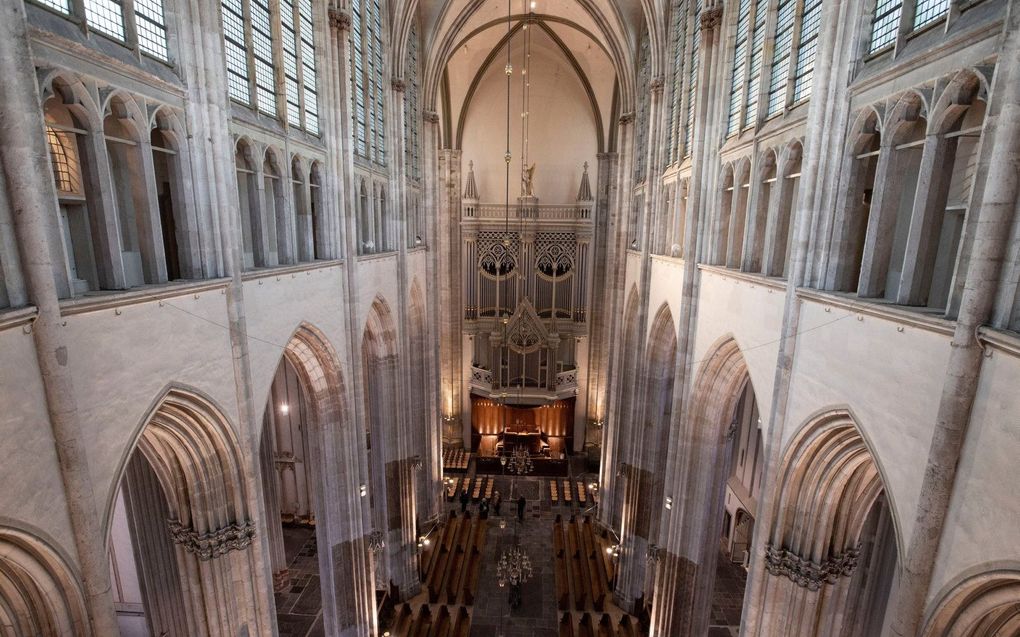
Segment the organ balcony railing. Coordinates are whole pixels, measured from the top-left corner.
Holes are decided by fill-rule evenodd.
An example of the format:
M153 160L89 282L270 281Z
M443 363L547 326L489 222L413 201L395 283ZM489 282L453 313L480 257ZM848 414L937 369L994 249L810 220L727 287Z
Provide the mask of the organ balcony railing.
M510 213L510 219L530 219L540 221L590 221L592 217L593 202L582 202L575 204L558 205L550 204L520 205L512 205ZM462 216L466 219L495 220L502 220L506 218L506 210L504 204L481 204L465 201L462 207Z
M498 380L494 381L493 371L484 368L472 366L470 384L472 392L491 398L497 399L504 395L511 397L516 401L529 402L539 400L544 401L564 399L575 396L578 388L576 368L564 370L556 373L554 390L546 387L527 386L521 387L517 385L503 387L499 386Z

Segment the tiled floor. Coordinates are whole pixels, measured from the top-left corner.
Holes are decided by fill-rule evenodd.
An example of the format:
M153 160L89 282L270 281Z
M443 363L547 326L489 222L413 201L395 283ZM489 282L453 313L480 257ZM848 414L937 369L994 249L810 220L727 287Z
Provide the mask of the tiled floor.
M731 563L728 556L720 552L717 561L716 577L713 592L709 637L729 637L738 635L747 573L741 565Z
M321 596L318 571L316 539L313 528L284 525L283 530L285 550L289 565L290 585L287 591L276 594L277 617L280 637L319 637L324 635L321 608Z

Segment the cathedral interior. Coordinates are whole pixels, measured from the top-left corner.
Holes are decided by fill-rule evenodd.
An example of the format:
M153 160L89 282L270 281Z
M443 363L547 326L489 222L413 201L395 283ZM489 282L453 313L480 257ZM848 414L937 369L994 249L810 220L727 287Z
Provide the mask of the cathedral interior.
M0 580L0 635L10 637L1020 637L1020 232L1020 0L0 0Z

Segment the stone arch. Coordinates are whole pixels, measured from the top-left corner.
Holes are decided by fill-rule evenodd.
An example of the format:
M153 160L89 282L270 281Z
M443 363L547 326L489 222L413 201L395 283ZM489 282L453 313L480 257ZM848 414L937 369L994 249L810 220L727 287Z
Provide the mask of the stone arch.
M417 461L414 457L413 438L408 429L405 414L400 406L404 404L403 388L399 380L399 336L395 317L387 301L378 295L370 307L362 335L361 352L364 403L366 419L370 483L369 492L374 530L379 541L375 543L377 559L376 566L377 585L397 588L400 598L409 598L418 592L418 585L415 521L416 505L414 482Z
M897 143L902 143L903 139L910 134L912 125L923 119L927 126L929 111L928 101L919 91L911 89L903 93L894 104L887 114L883 128L890 141Z
M624 459L624 497L622 507L621 539L624 550L616 586L616 596L626 607L651 592L646 556L649 546L657 542L661 520L666 458L662 451L668 448L673 412L676 356L677 352L677 329L668 304L663 302L653 318L645 349L645 363L636 375L640 379L634 391L641 399L630 419L633 424L625 434L628 439L625 447L629 452Z
M256 496L253 478L233 429L223 412L209 399L193 389L173 385L167 389L142 422L121 469L117 485L111 496L106 528L109 539L116 490L123 490L128 522L135 551L147 618L154 633L191 634L231 637L244 630L256 635L270 630L272 601L267 592L263 547L256 538ZM223 587L224 580L236 583L228 592Z
M262 205L257 181L261 170L261 163L257 161L256 145L249 137L242 135L235 140L235 170L241 231L243 264L245 268L268 266L268 254L269 248L263 215L261 209Z
M931 109L931 130L943 134L951 130L966 111L978 101L985 101L987 97L987 88L981 75L969 69L964 69L955 74L941 93Z
M93 93L89 91L81 79L64 71L53 71L45 77L41 83L41 102L45 103L48 99L55 98L68 107L73 109L84 127L90 130L102 130L102 111Z
M1020 632L1020 569L1015 567L996 569L971 576L959 582L938 601L922 633L922 637L1012 637Z
M367 460L363 454L364 443L358 428L351 425L347 399L347 388L336 351L324 333L310 323L301 323L285 345L280 364L289 366L297 376L304 407L302 431L310 457L301 460L310 463L314 480L313 499L319 582L321 586L324 631L328 634L339 634L351 628L368 629L373 623L374 597L360 489ZM279 504L278 485L274 469L274 433L264 426L270 421L264 415L261 447L264 496L267 510L267 534L275 586L286 585L288 575L279 528ZM267 395L267 408L272 398Z
M412 412L411 426L415 449L423 450L421 459L422 469L418 471L416 484L420 518L430 519L439 514L441 509L440 495L441 481L441 442L436 415L438 411L437 397L432 390L434 373L429 348L433 341L429 338L428 309L425 295L419 280L415 276L409 289L408 302L409 379L410 387L409 405Z
M603 522L615 528L620 528L624 496L622 475L626 472L626 465L629 454L629 428L632 424L632 414L635 402L636 380L639 368L640 355L639 350L643 344L644 334L641 316L641 298L635 284L628 293L621 325L622 352L618 360L619 369L614 372L614 377L619 385L617 404L611 406L613 415L608 424L612 442L604 448L604 459L601 473Z
M761 530L765 534L763 567L769 580L748 603L754 604L765 618L760 635L796 634L801 635L863 636L881 633L898 557L898 528L877 459L850 411L839 407L814 416L788 444L776 474L770 528ZM797 612L806 606L813 609L810 613Z
M761 272L764 253L765 240L769 211L774 192L779 192L776 187L779 160L776 148L767 148L759 155L753 178L752 199L749 208L746 247L742 262L744 271Z
M125 91L117 90L106 96L102 106L102 114L104 119L112 117L122 123L126 128L130 130L134 137L133 141L138 142L142 140L149 129L149 119L135 97Z
M728 334L719 338L708 350L698 367L680 424L680 431L672 437L679 442L679 448L670 452L678 456L674 463L683 478L676 482L678 491L671 494L673 501L671 530L662 537L664 545L656 575L656 601L652 609L652 629L655 634L700 635L707 631L722 527L726 479L729 474L733 431L739 399L747 385L749 374L747 363L735 338Z
M12 527L0 526L0 624L5 634L14 637L75 637L92 635L92 631L85 606L84 595L77 578L64 558L36 535Z

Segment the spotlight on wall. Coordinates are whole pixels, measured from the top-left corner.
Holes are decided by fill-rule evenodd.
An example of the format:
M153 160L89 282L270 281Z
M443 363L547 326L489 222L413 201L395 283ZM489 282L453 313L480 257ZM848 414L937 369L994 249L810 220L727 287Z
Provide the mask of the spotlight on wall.
M367 496L368 491L367 486L368 485L362 484L361 484L359 488L360 496L363 497Z
M421 236L416 234L415 239L415 245L419 246L422 245L423 241Z
M666 496L665 499L665 509L667 510L671 510L673 502L673 500L671 496Z
M284 403L280 404L279 409L280 413L284 414L288 414L289 412L289 406L287 403Z
M530 4L530 7L533 12L536 8L537 4L538 3L533 0Z

